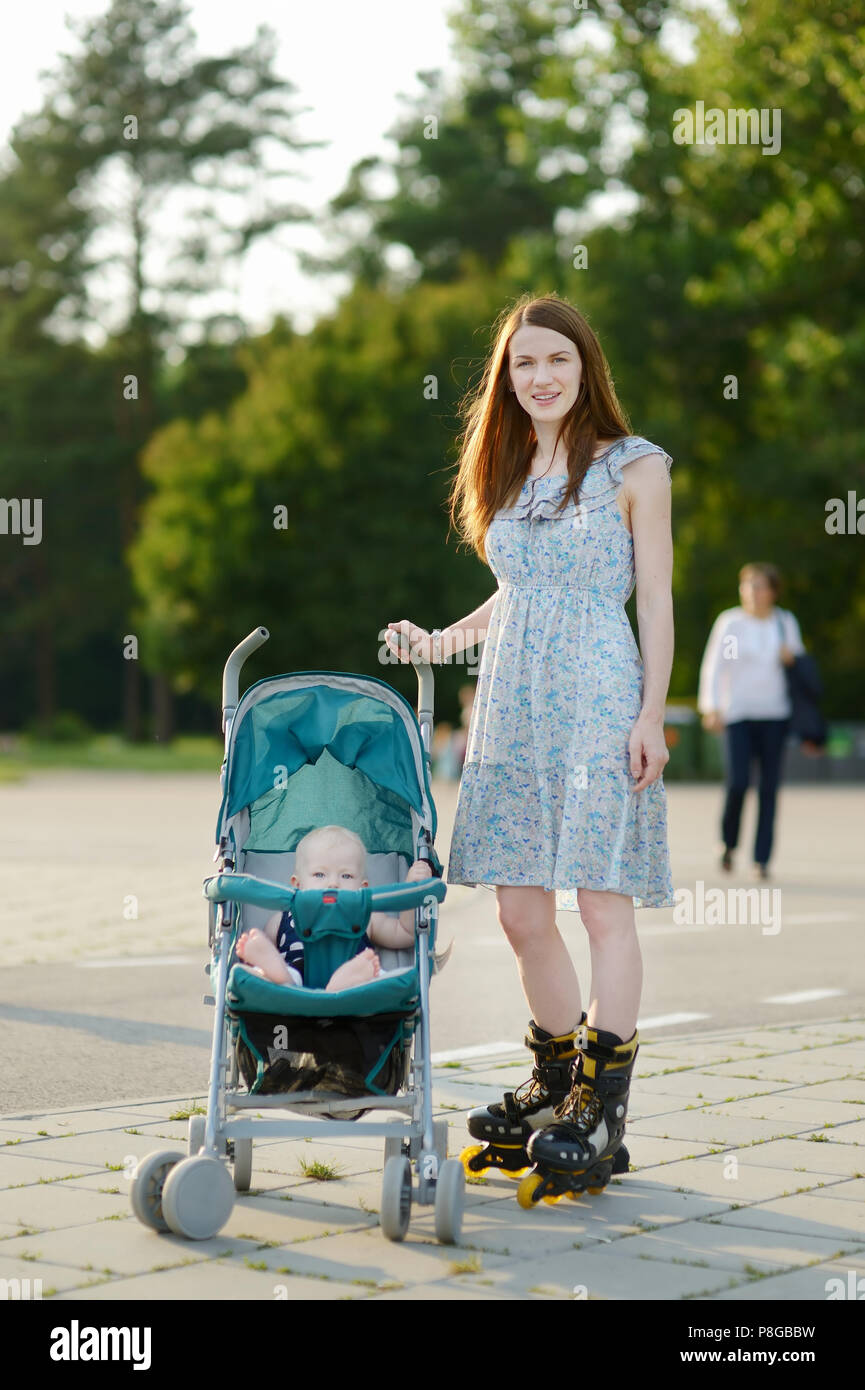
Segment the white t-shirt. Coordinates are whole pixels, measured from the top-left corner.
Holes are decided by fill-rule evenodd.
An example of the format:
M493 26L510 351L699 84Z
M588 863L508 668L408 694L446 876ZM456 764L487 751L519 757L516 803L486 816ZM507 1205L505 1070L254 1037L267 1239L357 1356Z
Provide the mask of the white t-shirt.
M747 614L741 606L722 611L713 624L701 664L697 706L700 713L717 710L726 724L744 719L781 719L789 717L791 709L786 683L785 669L779 654L781 639L778 615L783 623L785 643L797 656L805 652L798 623L792 613L775 607L766 618L758 618Z

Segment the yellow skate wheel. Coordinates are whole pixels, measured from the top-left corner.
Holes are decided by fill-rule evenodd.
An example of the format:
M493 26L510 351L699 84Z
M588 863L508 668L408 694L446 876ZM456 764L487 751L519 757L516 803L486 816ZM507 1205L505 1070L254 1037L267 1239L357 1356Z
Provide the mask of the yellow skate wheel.
M527 1166L516 1170L512 1170L504 1168L499 1170L505 1177L519 1182L523 1176L531 1171L531 1167Z
M565 1194L569 1200L576 1202L578 1201L581 1194L572 1190L570 1190Z
M468 1146L461 1151L459 1158L468 1177L477 1177L482 1170L470 1166L470 1161L484 1151L484 1144L477 1144Z
M536 1204L537 1200L534 1195L543 1180L539 1174L531 1172L522 1179L517 1190L517 1201L523 1209L532 1209Z
M590 1195L600 1195L605 1191L605 1187L591 1187L591 1186L586 1189Z

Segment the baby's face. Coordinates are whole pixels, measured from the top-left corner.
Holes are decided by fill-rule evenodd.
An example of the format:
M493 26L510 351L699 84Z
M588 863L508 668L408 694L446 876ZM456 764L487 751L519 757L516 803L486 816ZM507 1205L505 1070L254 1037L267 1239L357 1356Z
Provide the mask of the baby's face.
M317 849L301 868L292 875L292 884L302 889L323 888L357 890L368 885L368 881L362 877L363 867L354 846L334 844Z

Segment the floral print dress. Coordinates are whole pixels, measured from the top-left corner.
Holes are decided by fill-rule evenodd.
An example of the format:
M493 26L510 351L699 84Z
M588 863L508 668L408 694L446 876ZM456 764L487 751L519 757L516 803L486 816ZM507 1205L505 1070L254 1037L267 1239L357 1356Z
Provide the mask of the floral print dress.
M635 586L633 542L615 500L628 462L645 454L661 453L670 475L672 457L644 438L627 435L590 464L580 489L580 503L569 502L559 520L553 515L566 480L563 476L528 478L514 506L497 511L485 540L489 565L499 583L478 672L446 876L447 882L474 885L539 885L556 893L556 910L578 911L577 887L632 895L635 907L674 906L667 836L666 799L662 776L638 793L632 792L628 740L642 706L643 664L624 606Z

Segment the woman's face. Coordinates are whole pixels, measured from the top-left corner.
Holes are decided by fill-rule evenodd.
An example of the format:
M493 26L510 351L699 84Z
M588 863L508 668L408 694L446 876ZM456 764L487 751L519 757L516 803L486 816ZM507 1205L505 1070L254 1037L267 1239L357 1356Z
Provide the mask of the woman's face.
M763 574L755 573L741 580L739 586L740 602L747 612L761 612L768 611L774 601L774 594L771 586Z
M517 400L534 421L544 423L560 422L576 402L582 376L582 365L576 345L567 337L551 329L524 324L512 336L509 346L509 375Z

